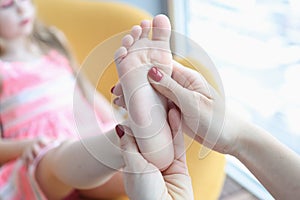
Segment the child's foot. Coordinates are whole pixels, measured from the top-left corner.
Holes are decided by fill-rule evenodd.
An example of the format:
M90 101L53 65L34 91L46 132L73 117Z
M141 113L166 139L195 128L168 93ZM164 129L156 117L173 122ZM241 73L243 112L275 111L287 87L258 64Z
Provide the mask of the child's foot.
M134 26L129 34L124 37L122 41L122 46L117 51L115 55L115 60L117 67L119 78L122 88L126 107L129 114L130 127L132 130L138 144L140 150L146 159L161 169L167 168L174 158L174 152L170 128L167 122L166 103L166 99L156 93L148 81L147 75L150 68L154 66L158 67L171 76L172 68L172 56L169 43L170 42L171 28L170 23L167 17L163 15L158 15L153 20L152 27L149 21L143 21L140 26ZM149 40L149 35L152 28L152 37Z
M152 27L150 21L143 21L140 26L134 26L131 31L131 33L125 36L122 41L123 46L118 49L116 53L115 58L120 78L126 73L134 68L137 68L143 66L148 66L149 68L155 65L165 71L167 74L171 74L172 68L172 56L169 45L171 32L171 27L169 19L163 15L157 15L153 20ZM152 28L152 39L149 39L150 29Z
M151 101L151 97L156 92L146 92L146 90L153 90L149 83L147 77L148 72L151 67L155 66L161 69L170 76L172 72L172 56L169 45L171 33L171 27L169 19L163 15L159 15L153 18L152 27L150 21L142 21L141 25L133 27L130 34L126 35L122 40L122 46L116 51L115 58L120 81L123 88L125 90L124 95L125 104L135 125L143 127L148 126L153 122L149 113L161 106L165 102ZM145 112L144 106L151 106L151 110L149 112ZM152 30L152 38L149 39L151 28ZM149 99L147 101L148 95L150 95ZM144 90L144 92L140 92L140 90Z

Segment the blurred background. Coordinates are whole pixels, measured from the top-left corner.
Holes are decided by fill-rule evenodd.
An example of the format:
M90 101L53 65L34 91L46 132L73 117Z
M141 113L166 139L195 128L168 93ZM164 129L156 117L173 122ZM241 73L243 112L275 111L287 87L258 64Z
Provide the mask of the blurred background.
M216 65L221 77L224 87L227 103L245 118L252 121L266 129L281 141L300 154L300 93L298 87L300 83L300 1L294 0L246 0L242 1L232 0L221 1L215 0L207 1L189 0L186 7L185 15L187 24L184 25L188 35L204 48ZM227 174L261 199L271 199L250 174L239 162L231 157L227 157Z

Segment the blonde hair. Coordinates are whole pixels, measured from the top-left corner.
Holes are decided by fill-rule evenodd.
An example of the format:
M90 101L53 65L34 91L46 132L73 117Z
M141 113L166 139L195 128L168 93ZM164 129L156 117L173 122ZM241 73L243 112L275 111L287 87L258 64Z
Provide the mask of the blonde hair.
M36 20L33 29L32 37L34 43L35 42L43 52L43 53L47 53L49 50L54 49L58 50L59 52L63 54L67 57L71 64L75 64L75 60L74 57L71 52L70 48L65 39L59 31L54 27L47 26L39 20Z

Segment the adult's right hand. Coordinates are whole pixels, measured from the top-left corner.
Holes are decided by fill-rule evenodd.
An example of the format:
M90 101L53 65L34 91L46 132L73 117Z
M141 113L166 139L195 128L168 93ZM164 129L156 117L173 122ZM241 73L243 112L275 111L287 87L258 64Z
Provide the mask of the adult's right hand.
M148 74L149 80L153 87L160 93L175 103L181 112L183 123L184 131L190 136L200 143L206 146L222 153L230 153L233 149L239 130L239 122L226 112L225 116L225 102L222 96L211 86L208 83L201 74L174 61L172 77L154 67L150 69Z
M195 134L195 139L200 142L222 153L227 153L233 155L243 163L276 199L299 199L300 195L300 172L299 174L300 159L299 155L288 148L266 131L259 127L236 116L227 109L225 113L225 104L223 99L205 80L199 73L188 68L183 67L178 63L174 63L172 78L156 68L152 68L148 73L151 84L156 90L174 102L180 110L183 124L188 128L184 131L190 135Z

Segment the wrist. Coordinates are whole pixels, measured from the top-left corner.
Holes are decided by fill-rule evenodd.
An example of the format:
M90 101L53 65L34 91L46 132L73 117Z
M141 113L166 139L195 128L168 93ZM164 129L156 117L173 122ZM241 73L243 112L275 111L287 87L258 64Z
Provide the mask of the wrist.
M251 145L253 137L256 137L254 133L256 133L255 128L256 128L254 124L250 122L241 120L238 126L236 136L232 150L232 151L233 152L229 153L240 160L243 156L248 154L247 152L249 148Z
M247 145L247 137L246 137L249 133L252 128L253 130L253 124L250 123L239 116L232 112L228 113L227 112L226 123L225 121L224 132L226 148L224 153L227 154L237 157L239 156L241 152L245 150L245 145Z

